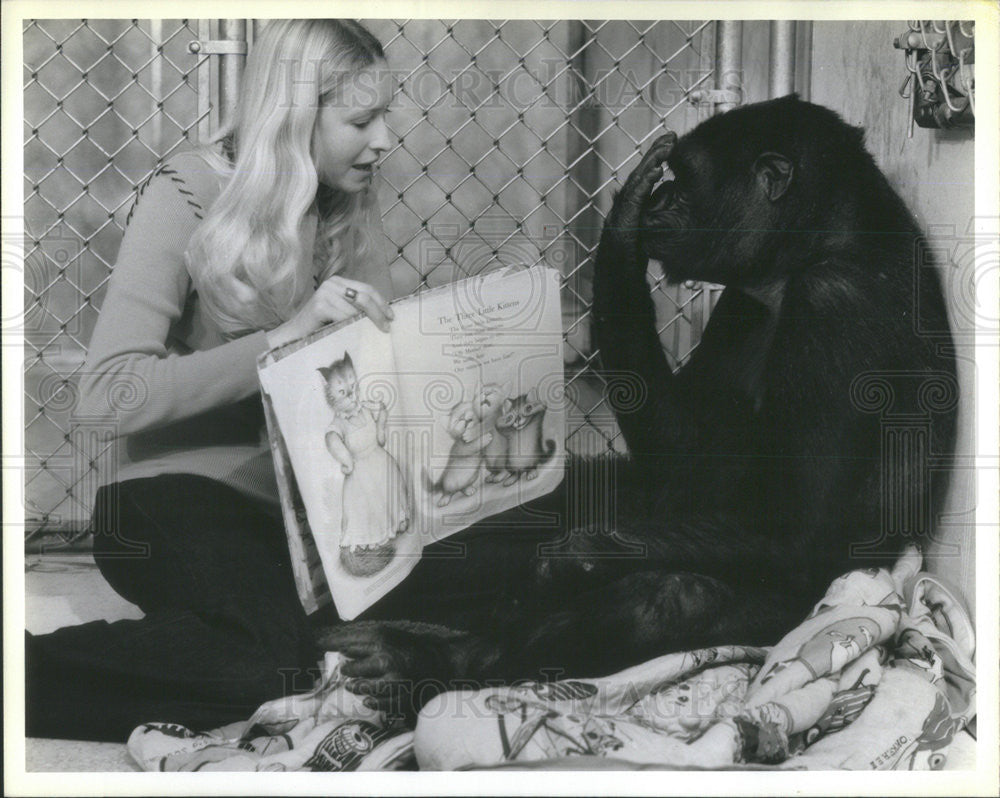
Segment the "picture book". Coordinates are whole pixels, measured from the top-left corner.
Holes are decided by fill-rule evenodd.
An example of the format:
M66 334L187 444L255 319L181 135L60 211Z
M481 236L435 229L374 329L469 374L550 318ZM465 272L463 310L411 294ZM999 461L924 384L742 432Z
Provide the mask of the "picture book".
M564 382L558 272L545 267L504 268L395 301L390 332L382 332L365 316L322 329L305 338L264 354L257 364L296 583L305 608L310 612L332 600L341 618L351 620L401 582L418 563L423 548L485 518L550 492L562 480L565 455Z

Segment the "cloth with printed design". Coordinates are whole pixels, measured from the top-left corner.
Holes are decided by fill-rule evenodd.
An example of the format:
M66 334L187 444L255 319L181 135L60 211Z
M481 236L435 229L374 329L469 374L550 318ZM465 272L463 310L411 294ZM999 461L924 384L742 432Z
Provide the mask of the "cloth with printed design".
M921 555L911 547L892 568L853 571L835 580L805 621L770 649L731 645L665 655L608 677L447 692L431 700L423 709L414 730L390 723L344 687L338 652L327 653L318 686L313 692L266 703L247 721L200 734L168 722L143 724L132 733L127 746L134 759L147 770L290 770L319 771L515 767L592 768L597 760L620 767L854 769L937 769L944 766L952 739L975 715L974 631L958 593L938 577L921 571Z

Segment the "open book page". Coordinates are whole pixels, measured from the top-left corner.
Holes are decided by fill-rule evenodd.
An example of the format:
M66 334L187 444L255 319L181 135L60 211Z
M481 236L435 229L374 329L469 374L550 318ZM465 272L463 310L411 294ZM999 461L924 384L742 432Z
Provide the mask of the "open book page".
M507 269L467 279L396 304L392 335L401 407L405 410L407 433L421 457L414 497L425 543L457 532L476 521L550 492L562 479L565 453L564 380L558 272L535 266L528 269Z
M412 454L400 450L401 436L390 434L394 415L400 414L391 335L381 332L367 317L324 336L260 369L260 379L275 416L336 608L342 618L351 619L398 584L417 564L422 544L414 519Z

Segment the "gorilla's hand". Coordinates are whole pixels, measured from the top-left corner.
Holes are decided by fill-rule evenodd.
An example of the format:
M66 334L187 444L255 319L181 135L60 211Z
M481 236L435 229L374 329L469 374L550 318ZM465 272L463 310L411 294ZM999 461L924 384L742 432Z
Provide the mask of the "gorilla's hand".
M630 174L622 190L617 196L604 227L604 236L609 237L620 253L629 256L638 255L638 246L642 208L651 193L654 186L663 175L662 167L677 141L677 134L671 131L657 139L646 153L637 167Z
M358 621L319 630L315 641L322 651L338 651L349 659L341 667L341 673L348 678L347 689L365 697L365 704L410 721L414 720L422 705L443 690L450 689L454 681L465 674L473 639L471 635L431 624L406 621Z
M629 176L621 192L617 195L604 225L595 258L593 293L593 318L605 368L613 369L619 366L631 370L632 355L621 356L628 348L622 336L633 335L638 325L651 328L655 320L655 311L646 283L647 257L640 243L642 210L654 187L663 175L662 166L677 141L676 133L669 132L656 140ZM605 351L612 338L622 338L623 345L613 352ZM621 326L622 318L627 318L629 323L628 334ZM605 324L616 318L610 328Z

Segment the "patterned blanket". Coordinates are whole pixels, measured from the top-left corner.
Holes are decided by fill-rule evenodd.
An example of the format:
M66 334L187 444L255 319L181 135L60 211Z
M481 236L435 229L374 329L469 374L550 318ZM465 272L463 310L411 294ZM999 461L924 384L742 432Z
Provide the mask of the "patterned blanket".
M344 688L338 652L327 653L318 685L312 692L268 702L246 721L203 733L160 722L143 724L131 734L127 749L146 770L286 770L319 771L419 769L443 770L501 766L566 767L573 757L599 757L627 765L678 768L938 769L944 766L951 741L975 714L974 636L971 621L957 593L935 576L920 571L921 556L912 548L890 569L853 571L835 580L805 621L770 649L731 645L666 655L605 678L524 683L513 686L442 693L425 706L414 729L390 723Z

